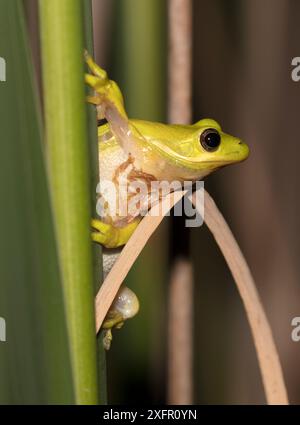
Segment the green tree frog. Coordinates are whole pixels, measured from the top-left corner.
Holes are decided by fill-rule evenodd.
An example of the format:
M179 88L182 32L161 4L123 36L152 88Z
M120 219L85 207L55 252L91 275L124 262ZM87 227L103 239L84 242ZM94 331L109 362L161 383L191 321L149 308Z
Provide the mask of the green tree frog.
M243 161L248 157L249 147L239 139L222 131L221 127L215 120L206 118L191 125L171 125L128 118L126 113L122 94L117 84L108 78L107 73L94 62L86 52L86 61L91 72L85 78L87 84L94 89L94 95L87 98L88 102L97 105L98 120L106 118L108 123L98 126L100 177L101 181L109 182L114 190L103 189L100 193L106 213L98 219L92 220L92 239L107 248L116 248L125 244L133 233L141 219L142 214L132 213L125 208L125 215L119 213L123 204L128 204L128 199L135 195L131 189L133 183L143 182L149 190L139 201L141 211L149 208L149 196L151 181L164 181L171 182L175 180L181 182L188 181L192 183L203 178L221 167ZM115 308L115 315L111 310L103 327L109 328L122 325L122 313ZM127 191L123 192L118 191L120 184L126 182ZM132 303L138 310L138 301ZM118 209L110 207L117 204ZM111 199L117 195L117 199Z

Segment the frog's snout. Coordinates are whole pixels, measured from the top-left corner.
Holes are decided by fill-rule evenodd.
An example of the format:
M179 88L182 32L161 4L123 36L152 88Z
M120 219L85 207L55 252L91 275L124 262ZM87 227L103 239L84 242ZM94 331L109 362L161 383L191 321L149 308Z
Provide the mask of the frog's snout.
M244 160L248 158L250 151L248 145L241 140L242 139L237 139L237 141L239 149L239 153L241 160Z

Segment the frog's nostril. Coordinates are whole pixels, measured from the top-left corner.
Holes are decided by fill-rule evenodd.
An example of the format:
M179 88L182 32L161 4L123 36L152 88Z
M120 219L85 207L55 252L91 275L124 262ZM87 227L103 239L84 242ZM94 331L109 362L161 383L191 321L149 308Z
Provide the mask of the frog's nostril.
M243 143L240 139L238 142L239 145L243 144Z

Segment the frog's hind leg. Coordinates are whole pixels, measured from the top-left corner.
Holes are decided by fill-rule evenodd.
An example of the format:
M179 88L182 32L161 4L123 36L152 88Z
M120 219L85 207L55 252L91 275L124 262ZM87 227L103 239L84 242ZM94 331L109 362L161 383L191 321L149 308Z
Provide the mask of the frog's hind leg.
M126 112L124 108L124 102L122 93L116 82L109 79L107 73L100 66L95 63L90 55L85 51L85 59L91 73L85 75L85 80L88 85L95 90L96 94L95 96L88 96L87 99L88 102L96 105L100 105L106 101L112 103L123 117L127 118ZM103 118L102 110L98 118Z
M106 316L102 325L102 329L104 330L103 338L104 348L109 349L111 344L112 338L112 329L119 329L123 326L125 321L133 317L138 313L139 309L139 301L135 293L126 286L121 286Z

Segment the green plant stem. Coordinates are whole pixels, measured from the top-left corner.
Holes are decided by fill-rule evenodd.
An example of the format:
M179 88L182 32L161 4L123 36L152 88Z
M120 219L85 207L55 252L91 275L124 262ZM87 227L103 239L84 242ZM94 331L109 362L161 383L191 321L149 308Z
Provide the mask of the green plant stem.
M88 149L84 86L82 5L81 0L40 0L40 17L41 21L43 80L45 104L45 118L49 174L59 256L64 292L76 403L81 404L96 404L98 397L97 384L96 350L93 293L92 258L89 221L90 221L90 189L88 169Z
M96 214L96 187L99 182L99 159L98 144L97 119L96 108L92 104L87 104L88 114L89 146L90 153L91 173L90 180L92 197L91 201L92 209L92 214ZM97 349L98 371L99 395L99 400L100 404L107 404L107 398L106 365L106 353L104 349L102 331L97 336ZM82 0L83 3L85 28L85 47L92 56L94 56L93 41L92 1L93 0ZM102 245L95 243L93 245L93 258L94 284L95 294L97 293L101 285L103 277L102 268ZM92 90L86 87L87 94L92 94Z

